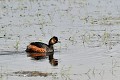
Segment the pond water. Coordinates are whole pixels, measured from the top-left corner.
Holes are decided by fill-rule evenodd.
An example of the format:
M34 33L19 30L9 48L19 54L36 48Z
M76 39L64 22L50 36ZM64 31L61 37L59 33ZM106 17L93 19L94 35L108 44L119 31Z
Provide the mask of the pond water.
M119 29L120 21L119 0L114 1L110 0L88 0L59 0L55 1L49 0L1 0L0 3L0 46L0 80L34 80L32 79L39 80L120 80L120 41L120 27ZM52 36L57 36L61 43L54 44L55 52L43 58L37 60L28 55L25 51L27 45L31 42L38 41L42 42L47 43ZM51 61L51 57L54 59Z

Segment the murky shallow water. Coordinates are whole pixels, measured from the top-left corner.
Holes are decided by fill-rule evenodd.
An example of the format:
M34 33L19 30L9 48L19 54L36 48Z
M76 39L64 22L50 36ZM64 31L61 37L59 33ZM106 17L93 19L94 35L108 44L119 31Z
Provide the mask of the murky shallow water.
M39 80L120 80L120 49L119 51L120 45L120 31L119 24L120 26L119 7L119 0L116 0L116 2L109 0L103 1L105 0L94 0L94 4L92 0L61 0L59 1L39 0L31 1L33 0L6 1L2 0L0 3L0 32L0 79L3 80L34 80L32 79ZM61 43L55 45L55 51L53 56L58 62L58 66L53 66L49 61L49 57L45 57L44 59L37 60L33 59L24 51L29 43L33 41L41 41L47 43L52 36L57 36L61 42ZM106 6L107 3L107 8Z
M55 79L59 80L63 79L64 80L68 79L72 80L77 79L87 80L85 79L93 80L97 79L98 80L106 80L113 79L118 80L120 77L119 78L120 62L119 53L114 52L105 52L105 50L104 49L96 48L84 48L84 50L82 49L66 50L62 50L59 52L55 52L54 54L54 58L57 59L58 59L58 66L52 66L49 62L49 58L47 57L44 59L39 60L35 60L30 57L28 57L26 52L22 51L16 52L18 51L2 51L0 56L1 74L0 78L3 80L11 80L16 79L21 80L21 79L25 80L34 79L43 79L50 80ZM45 74L51 74L46 76L38 75L37 74L39 73L37 72ZM36 72L36 76L32 74L34 74L35 70ZM29 76L30 75L32 76Z

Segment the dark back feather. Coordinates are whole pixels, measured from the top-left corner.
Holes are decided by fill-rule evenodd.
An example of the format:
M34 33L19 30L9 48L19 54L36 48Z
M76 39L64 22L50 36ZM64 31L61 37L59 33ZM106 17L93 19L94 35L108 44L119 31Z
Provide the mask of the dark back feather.
M29 44L36 46L40 48L47 46L49 46L47 44L40 42L33 42Z

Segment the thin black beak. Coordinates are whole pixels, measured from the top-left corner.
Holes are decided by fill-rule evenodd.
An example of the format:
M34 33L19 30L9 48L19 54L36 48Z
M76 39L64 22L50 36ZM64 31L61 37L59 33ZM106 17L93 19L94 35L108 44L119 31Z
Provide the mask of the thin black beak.
M61 43L61 41L56 42L59 43Z

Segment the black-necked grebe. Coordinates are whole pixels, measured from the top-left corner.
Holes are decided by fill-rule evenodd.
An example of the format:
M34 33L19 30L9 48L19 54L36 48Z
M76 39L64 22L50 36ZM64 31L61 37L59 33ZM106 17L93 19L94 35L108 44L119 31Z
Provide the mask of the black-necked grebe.
M40 53L43 52L41 53L46 52L54 52L54 50L53 45L59 42L57 37L55 36L53 36L49 41L49 43L47 44L40 42L34 42L30 43L27 47L26 52L36 52Z

